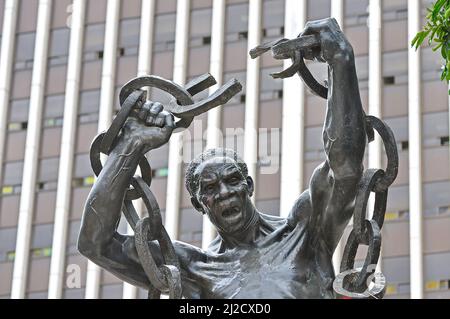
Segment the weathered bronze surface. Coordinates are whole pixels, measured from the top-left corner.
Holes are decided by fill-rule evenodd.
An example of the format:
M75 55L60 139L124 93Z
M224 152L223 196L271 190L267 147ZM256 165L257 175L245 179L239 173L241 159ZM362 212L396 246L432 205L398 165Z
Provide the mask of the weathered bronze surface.
M386 124L377 118L365 115L360 100L353 50L334 19L325 19L307 23L304 31L294 40L283 39L264 44L250 51L252 59L271 50L275 59L291 59L294 64L285 70L271 75L275 78L292 77L296 72L314 93L327 100L327 111L323 133L323 143L327 159L314 170L308 189L298 196L287 218L266 215L257 210L250 199L254 191L254 184L245 164L234 151L223 149L207 150L192 161L186 171L186 186L195 209L209 217L219 234L206 251L188 244L170 239L163 225L158 203L150 190L151 170L144 154L167 143L175 129L188 127L194 117L226 102L242 88L237 80L232 80L203 101L194 103L192 96L216 83L207 73L183 87L154 75L133 79L122 88L120 95L121 109L108 131L97 136L92 145L90 155L92 167L98 178L87 199L78 242L79 251L94 262L129 283L148 289L150 298L158 298L162 292L173 298L349 298L382 298L385 287L384 275L374 272L380 253L381 238L388 188L397 176L398 156L394 136ZM382 137L388 160L387 169L371 169L364 171L363 160L366 143L374 139L374 129ZM332 262L332 255L351 216L355 224L345 247L340 272L335 278ZM146 86L155 86L174 96L174 102L164 106L157 102L145 102L145 93L139 89ZM328 64L328 79L325 85L319 84L306 67L304 59L321 61ZM359 245L368 245L367 257L362 269L354 269L355 256ZM135 232L134 236L119 234L116 229L122 212ZM131 201L142 197L148 214L141 220ZM375 205L371 220L366 218L367 202L371 192L375 192ZM109 155L103 168L100 160L100 152ZM139 164L143 177L133 176ZM182 119L175 123L174 116Z

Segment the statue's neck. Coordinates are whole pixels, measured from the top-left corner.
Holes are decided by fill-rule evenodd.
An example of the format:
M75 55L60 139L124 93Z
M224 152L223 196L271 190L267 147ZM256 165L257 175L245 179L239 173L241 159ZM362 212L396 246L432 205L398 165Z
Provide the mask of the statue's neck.
M232 249L241 246L248 246L254 244L258 238L260 233L260 214L253 205L254 204L249 203L249 207L247 209L251 209L250 216L247 222L239 231L231 233L218 232L225 244L228 249Z

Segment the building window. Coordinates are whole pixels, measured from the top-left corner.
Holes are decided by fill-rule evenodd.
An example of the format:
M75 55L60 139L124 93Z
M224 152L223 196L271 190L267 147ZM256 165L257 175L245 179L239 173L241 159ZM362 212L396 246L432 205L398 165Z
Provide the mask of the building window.
M225 21L226 34L238 34L246 32L248 28L248 12L249 6L247 2L243 4L229 5L226 9L226 23Z
M152 170L152 176L157 177L167 177L168 175L168 168L162 168L158 169Z
M438 215L445 215L450 213L450 206L442 206L438 207Z
M397 284L393 283L394 284L388 284L386 287L386 295L392 295L397 294Z
M21 185L6 185L2 187L2 195L9 195L20 194L21 192Z
M41 182L37 184L37 190L40 191L47 191L56 190L57 188L57 182L55 181L52 181L48 182Z
M27 122L11 122L13 123L8 123L8 131L15 131L26 130L27 128Z
M409 146L409 141L401 141L401 150L408 150Z
M85 38L84 51L85 53L90 52L98 52L103 50L105 33L105 25L106 24L102 23L101 24L97 24L87 25L85 29Z
M61 117L57 117L59 118L51 118L45 119L44 123L44 127L59 127L63 125L63 118Z
M52 253L52 248L50 247L46 247L44 248L36 248L31 250L31 253L33 257L50 257Z
M140 22L140 18L133 18L131 19L124 19L120 21L120 29L119 42L119 46L123 48L127 48L139 47Z
M205 45L211 44L211 36L205 36L207 37L203 37L202 40L202 44Z
M69 47L70 29L66 28L62 28L60 29L56 29L51 31L50 47L49 58L49 65L61 65L67 63Z
M31 69L33 65L34 54L35 40L36 35L34 31L30 33L21 33L17 35L17 40L15 54L16 55L15 60L15 70Z
M7 260L10 261L14 261L16 253L14 252L16 251L9 251L11 252L7 252Z
M248 31L241 31L243 32L239 32L238 35L238 39L240 40L247 39L248 37Z
M205 9L197 9L191 11L190 23L189 46L192 47L206 45L210 44L211 40L211 35L210 37L211 30L212 8L207 8Z
M386 85L391 85L395 84L395 77L393 76L387 76L383 77L383 83Z
M93 185L95 181L95 177L93 176L86 176L88 177L75 178L72 182L72 187L85 187Z
M386 212L385 215L385 220L387 221L400 220L404 220L409 218L409 211L405 210L400 210L402 211L390 212Z
M425 285L425 290L429 291L432 290L440 290L441 288L441 282L444 284L442 285L443 287L445 283L445 289L447 289L447 280L430 280L432 281L427 281Z
M176 13L171 13L169 14L160 14L155 17L155 21L154 28L155 26L154 46L154 50L159 52L160 51L165 51L171 49L175 41Z

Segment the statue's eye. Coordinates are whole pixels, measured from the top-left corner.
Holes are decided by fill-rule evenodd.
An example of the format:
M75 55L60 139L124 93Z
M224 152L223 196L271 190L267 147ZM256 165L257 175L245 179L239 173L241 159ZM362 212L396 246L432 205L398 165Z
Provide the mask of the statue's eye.
M205 189L205 190L209 192L213 191L215 187L214 186L213 184L210 184L206 186Z
M227 181L231 184L236 184L240 181L239 180L237 177L233 177L231 178Z

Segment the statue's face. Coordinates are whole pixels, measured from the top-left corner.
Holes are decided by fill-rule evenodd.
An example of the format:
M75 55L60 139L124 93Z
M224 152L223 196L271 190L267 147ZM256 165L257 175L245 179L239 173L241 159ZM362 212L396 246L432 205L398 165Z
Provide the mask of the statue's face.
M251 217L253 210L248 208L249 198L253 189L253 183L250 177L245 178L240 171L236 163L228 158L226 160L222 157L217 157L208 160L199 165L194 174L194 178L199 178L199 187L197 193L197 200L200 204L203 210L209 217L212 223L221 231L227 233L234 233L240 231Z

